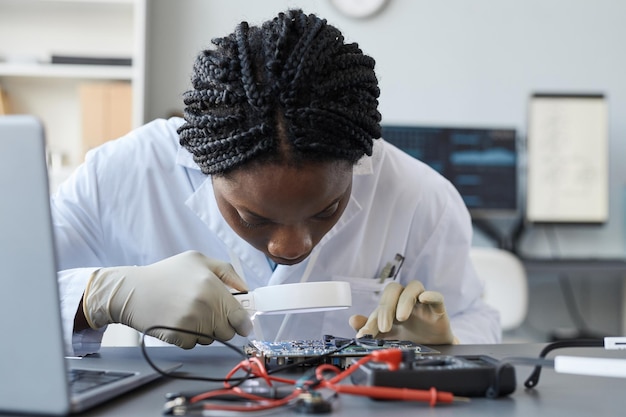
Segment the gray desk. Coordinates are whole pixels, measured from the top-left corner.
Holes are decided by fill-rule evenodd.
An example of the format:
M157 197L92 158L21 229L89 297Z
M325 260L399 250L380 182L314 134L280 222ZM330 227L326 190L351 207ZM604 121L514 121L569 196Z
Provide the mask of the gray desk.
M536 390L525 390L523 383L533 369L528 366L516 366L517 378L517 389L511 396L498 399L474 398L468 403L443 404L431 408L427 403L395 402L380 402L361 397L341 395L338 408L330 416L360 416L385 417L415 415L436 416L540 416L545 417L568 416L614 416L623 415L626 408L626 379L580 376L555 373L552 369L544 368ZM161 416L166 392L196 391L215 387L219 384L180 380L163 379L88 412L84 416ZM174 347L154 347L148 349L152 358L180 361L185 364L181 370L215 377L223 377L240 358L222 346L208 346L185 351ZM438 347L444 354L485 354L499 359L515 356L537 357L544 344L506 344L501 345L465 345ZM606 351L601 348L572 348L555 350L548 357L558 354L626 358L626 351ZM103 348L102 355L114 355L133 356L143 361L139 348ZM274 416L295 415L292 410L286 409L270 413ZM83 360L98 360L98 358L89 358Z
M616 274L619 276L626 276L626 259L600 258L591 258L587 259L579 258L522 258L521 259L526 269L530 273L536 272L557 273L607 273Z

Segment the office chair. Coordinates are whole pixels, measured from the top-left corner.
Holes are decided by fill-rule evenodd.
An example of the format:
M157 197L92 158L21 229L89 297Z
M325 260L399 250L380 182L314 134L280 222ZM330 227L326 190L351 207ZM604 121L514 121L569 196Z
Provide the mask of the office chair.
M493 247L472 247L470 251L470 258L480 279L484 282L485 286L483 298L486 303L499 311L503 333L504 332L516 329L523 323L528 311L528 294L527 275L521 260L511 252Z

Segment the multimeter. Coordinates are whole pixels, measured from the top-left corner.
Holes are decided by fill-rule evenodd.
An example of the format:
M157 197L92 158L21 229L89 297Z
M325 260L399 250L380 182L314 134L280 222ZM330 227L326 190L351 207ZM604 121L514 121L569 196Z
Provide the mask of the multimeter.
M484 355L425 355L419 356L395 370L390 370L385 363L373 362L368 362L359 367L351 376L353 384L386 387L418 389L429 389L433 387L440 391L448 391L458 396L473 397L488 397L493 398L507 395L513 392L516 387L515 369L511 364L501 362L491 357Z

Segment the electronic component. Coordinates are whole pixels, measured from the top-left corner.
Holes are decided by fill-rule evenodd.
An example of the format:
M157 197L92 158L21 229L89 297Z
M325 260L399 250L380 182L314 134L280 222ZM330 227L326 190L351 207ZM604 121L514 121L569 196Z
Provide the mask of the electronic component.
M267 366L289 364L316 365L323 363L331 364L343 369L349 364L352 358L365 356L375 350L380 349L397 348L409 350L418 355L440 353L435 349L408 341L376 339L371 337L365 337L356 339L336 337L331 335L326 335L320 340L290 340L278 342L273 342L253 340L243 348L247 355L262 358Z
M604 340L604 345L605 349L613 349L626 350L626 337L605 337Z
M369 362L360 367L351 376L353 383L357 385L419 389L428 389L433 387L439 390L451 392L455 395L469 397L495 397L508 395L514 391L516 386L515 368L509 364L502 363L491 357L483 355L470 356L431 355L429 356L417 356L409 363L405 363L397 370L390 370L386 364L377 362Z
M298 396L298 398L294 406L296 412L303 414L324 414L332 412L332 399L336 398L336 394L329 400L324 398L318 391L310 391L308 392L304 392Z

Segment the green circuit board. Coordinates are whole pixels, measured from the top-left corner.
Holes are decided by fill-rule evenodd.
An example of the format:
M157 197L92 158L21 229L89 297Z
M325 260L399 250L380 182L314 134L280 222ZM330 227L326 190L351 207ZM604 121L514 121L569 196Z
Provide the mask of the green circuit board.
M374 350L394 348L412 350L416 355L435 354L440 352L432 348L408 341L377 339L367 337L355 339L337 337L330 335L325 335L322 339L314 340L288 340L275 342L252 340L244 348L247 355L262 358L267 365L283 365L288 364L317 365L321 363L329 363L345 369L349 359L366 356Z

